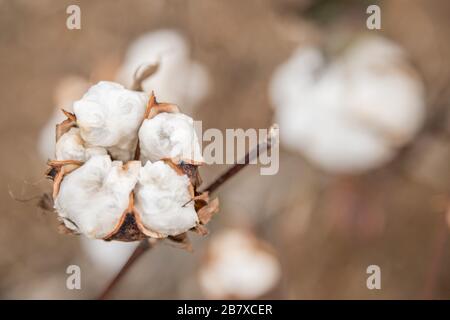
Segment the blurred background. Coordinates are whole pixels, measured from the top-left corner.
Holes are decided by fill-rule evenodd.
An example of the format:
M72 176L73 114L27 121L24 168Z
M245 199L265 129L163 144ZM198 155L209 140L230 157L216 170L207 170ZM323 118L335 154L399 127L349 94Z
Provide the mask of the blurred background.
M162 243L144 255L114 291L110 298L164 299L169 298L376 299L450 298L450 158L449 65L450 3L446 1L358 1L296 0L212 1L132 0L62 1L0 0L0 99L1 103L0 230L0 299L95 298L131 252L133 245L107 245L58 233L56 214L38 208L39 196L51 190L51 183L43 177L53 146L51 129L57 120L56 108L70 108L72 101L79 99L90 82L113 80L128 84L136 66L160 60L162 69L143 88L179 104L182 110L203 122L203 128L265 128L278 121L281 133L280 168L278 175L260 176L258 166L249 166L219 190L221 209L209 225L210 234L203 238L193 235L193 254ZM73 264L81 266L81 290L66 289L66 268ZM66 29L67 7L73 3L81 8L81 30ZM381 30L368 30L366 8L373 3L381 8ZM367 290L367 266L378 265L381 269L381 290ZM213 165L200 169L205 185L226 169L227 165Z

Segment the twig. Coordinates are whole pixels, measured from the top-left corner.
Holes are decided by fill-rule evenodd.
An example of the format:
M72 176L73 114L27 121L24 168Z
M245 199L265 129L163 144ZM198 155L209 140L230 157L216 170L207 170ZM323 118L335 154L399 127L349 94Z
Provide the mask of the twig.
M131 267L144 253L153 247L153 246L148 239L143 239L139 244L130 256L126 262L121 269L111 281L98 298L98 300L103 300L107 298L116 286Z
M247 153L240 163L235 164L204 189L200 192L205 192L212 193L217 189L223 184L239 172L253 160L259 156L261 152L269 152L274 142L272 140L274 137L273 130L277 129L277 125L273 125L270 129L271 133L267 139L267 140L261 143L255 148Z

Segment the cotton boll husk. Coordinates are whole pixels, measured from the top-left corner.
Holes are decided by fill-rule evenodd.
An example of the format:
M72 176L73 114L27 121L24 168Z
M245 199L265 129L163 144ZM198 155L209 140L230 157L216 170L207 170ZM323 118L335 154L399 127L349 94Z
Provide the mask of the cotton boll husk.
M97 269L107 273L112 274L120 270L120 269L127 260L136 247L136 243L113 241L107 241L94 239L90 239L85 237L80 237L81 245L84 252Z
M81 137L79 129L74 127L60 137L55 147L56 151L56 160L75 160L84 162L93 156L98 155L107 155L107 151L103 148L99 147L85 147L84 142Z
M136 71L140 68L148 65L159 64L158 71L143 82L143 87L144 91L150 93L152 90L158 94L159 99L183 106L183 112L190 113L195 105L207 94L209 79L205 68L200 64L190 59L188 44L182 35L175 31L171 30L158 30L160 31L150 32L143 35L134 41L130 46L128 50L123 64L118 73L117 81L128 87L132 85Z
M189 202L194 195L190 187L191 186L189 178L185 175L181 175L174 170L171 166L161 161L151 163L149 160L140 170L139 178L135 190L135 208L140 218L143 225L152 232L157 234L161 237L166 237L172 235L177 235L187 231L198 224L198 217L194 207L194 201Z
M59 192L55 200L55 208L67 228L74 230L91 238L103 238L113 232L129 204L130 194L136 184L140 168L140 162L136 161L128 162L124 167L120 161L111 161L110 156L94 156L79 168L65 176L60 186Z
M402 50L394 43L381 37L371 36L357 41L339 57L327 64L318 48L305 47L297 49L289 60L275 71L270 87L270 96L276 112L275 117L280 126L282 142L288 148L301 152L311 161L327 171L335 173L359 173L382 165L394 157L398 148L411 140L422 124L425 110L423 85L414 69L409 65Z
M78 76L66 76L58 84L55 90L54 98L56 105L54 112L41 131L39 135L38 144L38 149L41 156L46 160L55 158L55 126L67 118L61 110L61 108L70 112L73 111L72 105L74 101L80 99L89 88L89 84L87 80Z
M144 163L148 160L152 162L162 159L172 159L177 163L182 160L191 163L204 163L201 153L197 135L195 131L193 119L186 115L181 113L169 113L163 112L150 119L145 119L139 131L139 139L140 143L141 159Z
M102 81L91 87L81 100L74 102L74 111L82 138L91 146L98 146L107 148L114 159L125 161L131 160L134 155L135 148L137 143L137 132L143 118L148 97L145 93L125 89L122 85L112 82Z
M199 279L200 285L205 294L208 298L219 299L233 298L244 299L255 299L267 294L270 290L274 289L281 277L281 268L277 259L271 250L267 250L267 244L257 239L251 234L242 230L236 229L229 229L217 235L213 236L207 250L206 260L199 271Z

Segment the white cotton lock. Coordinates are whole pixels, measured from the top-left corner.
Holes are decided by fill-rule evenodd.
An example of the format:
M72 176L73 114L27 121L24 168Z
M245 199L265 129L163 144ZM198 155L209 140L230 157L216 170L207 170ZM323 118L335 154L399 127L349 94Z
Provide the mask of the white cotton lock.
M281 266L274 254L264 249L263 242L255 238L250 234L244 231L236 229L229 229L212 238L208 250L206 260L199 272L199 280L201 287L208 298L217 299L237 298L240 299L254 299L259 298L274 288L278 282L281 276Z
M401 48L389 40L375 36L360 39L344 52L342 56L328 63L319 49L311 47L303 47L296 50L289 60L277 69L270 84L270 95L275 111L276 120L280 126L282 142L286 147L302 153L311 161L327 171L334 173L357 173L381 166L394 157L397 149L410 141L423 122L425 110L424 87L415 70L409 65Z
M141 168L137 185L135 189L135 207L145 228L164 237L183 233L196 226L198 222L198 217L194 207L194 201L190 201L194 195L190 188L191 186L189 178L185 175L180 175L170 166L162 161L152 163L149 161Z
M141 164L137 161L130 161L124 167L121 161L113 161L107 156L94 156L83 165L65 176L60 186L59 192L55 200L55 208L62 219L66 227L77 232L82 233L91 238L104 238L114 231L129 204L130 194L134 187L137 181Z
M186 115L181 113L172 113L162 112L150 119L145 119L139 131L140 150L141 158L144 164L148 159L152 162L163 159L171 159L178 164L181 160L190 163L200 164L204 162L201 152L197 135L195 131L193 119Z
M74 127L67 132L61 136L56 144L56 160L75 160L83 162L96 155L107 155L106 149L99 147L85 147L85 144L81 137L79 128Z
M153 91L157 93L160 100L165 101L183 106L183 111L190 113L191 109L208 93L208 75L205 68L200 64L191 60L187 43L183 36L177 32L172 30L158 30L160 31L150 32L141 36L131 44L126 54L125 60L118 73L117 81L129 87L133 84L135 72L145 66L157 64L159 65L158 71L143 82L143 87L144 91L149 93Z
M108 149L114 159L125 161L131 160L134 154L137 141L137 132L143 118L148 98L147 94L126 89L122 85L111 82L102 81L91 87L81 100L74 102L74 110L80 130L81 136L89 145L104 147Z

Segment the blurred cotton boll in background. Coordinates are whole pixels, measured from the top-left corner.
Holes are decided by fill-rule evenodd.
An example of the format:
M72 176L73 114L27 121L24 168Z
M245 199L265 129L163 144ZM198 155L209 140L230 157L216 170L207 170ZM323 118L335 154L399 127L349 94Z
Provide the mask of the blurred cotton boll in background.
M409 63L405 54L399 46L388 39L377 36L363 36L356 40L339 56L327 62L321 49L314 47L299 47L286 62L277 68L270 84L270 97L275 110L275 116L281 131L281 143L291 150L298 151L315 164L326 171L339 174L358 173L381 166L393 158L399 148L409 142L420 127L425 116L424 86L417 73Z
M117 77L117 81L128 87L132 85L135 73L141 67L158 63L159 67L157 72L149 78L143 82L143 89L147 92L154 91L160 101L165 101L183 106L183 113L192 114L193 109L208 92L208 75L205 68L197 62L191 60L189 46L185 38L178 32L171 30L160 30L142 35L131 44L126 54L124 62L120 68Z
M278 260L270 247L264 242L256 238L252 233L238 229L228 229L217 235L212 238L206 253L205 260L199 272L199 279L200 285L206 297L211 299L256 299L268 294L275 289L281 278L281 268Z
M93 263L96 268L104 273L113 274L119 271L138 244L130 242L108 241L90 239L85 237L80 237L82 248L89 260Z

